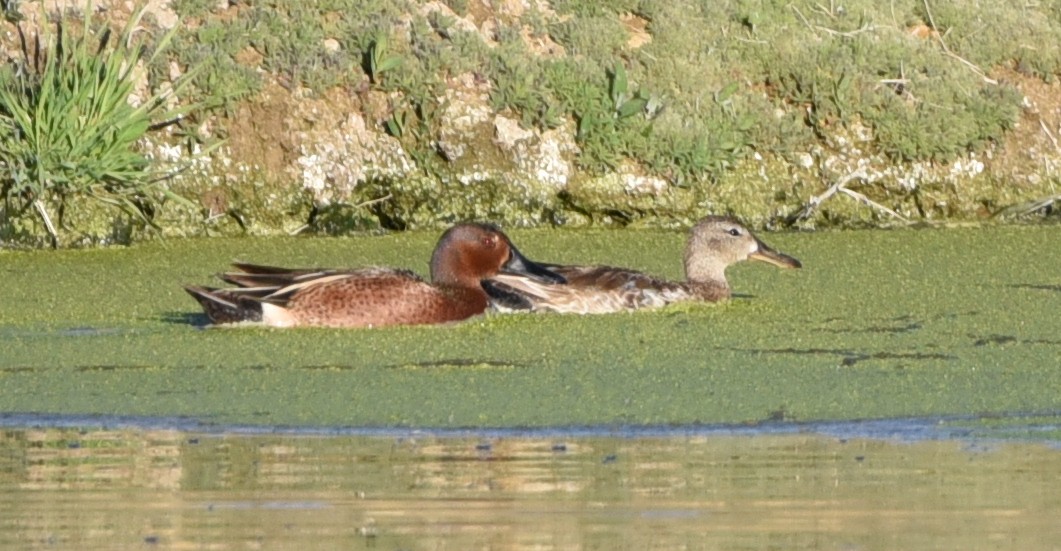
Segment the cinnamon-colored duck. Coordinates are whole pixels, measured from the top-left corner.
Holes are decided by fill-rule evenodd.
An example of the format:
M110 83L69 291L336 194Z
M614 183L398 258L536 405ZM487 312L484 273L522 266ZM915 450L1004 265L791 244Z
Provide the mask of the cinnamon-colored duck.
M233 264L239 271L221 274L221 279L236 286L222 289L188 285L184 288L199 302L210 321L216 324L249 322L276 327L316 326L335 327L370 327L443 323L462 320L484 312L488 305L488 296L480 283L483 279L504 274L510 282L526 277L544 286L563 282L563 278L526 259L500 229L488 224L466 223L453 226L441 236L430 261L431 283L408 270L376 267L347 270L323 269L291 269L242 263Z

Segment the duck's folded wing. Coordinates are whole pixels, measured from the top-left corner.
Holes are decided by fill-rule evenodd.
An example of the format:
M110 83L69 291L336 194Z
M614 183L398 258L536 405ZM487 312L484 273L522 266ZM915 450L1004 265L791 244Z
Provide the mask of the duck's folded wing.
M277 305L284 306L291 297L301 291L349 279L367 279L385 276L394 276L422 281L421 277L410 270L374 267L354 269L294 269L242 263L236 263L232 265L242 271L236 272L228 272L218 275L221 279L238 287L231 291Z
M505 274L500 274L482 282L483 287L491 299L491 303L494 308L501 311L520 310L541 311L563 313L603 313L623 310L630 308L625 303L627 299L621 288L608 282L603 286L597 285L598 278L583 274L578 269L563 269L573 267L558 267L557 273L568 279L568 284L545 284L522 277Z
M564 313L605 313L658 307L687 297L687 289L683 283L666 281L634 270L604 266L579 266L545 265L548 269L562 276L567 280L567 284L545 285L523 278L501 274L483 282L483 287L490 296L495 309L545 311Z
M597 265L592 266L562 265L545 265L548 269L564 277L567 281L569 286L588 290L591 289L601 291L617 291L623 289L636 289L655 288L669 284L668 282L639 271L625 268Z
M228 283L242 287L264 288L268 287L277 288L284 287L296 282L310 280L327 275L344 272L340 270L314 268L310 269L294 269L272 266L260 265L245 263L233 263L233 267L239 271L232 271L219 274L219 278Z

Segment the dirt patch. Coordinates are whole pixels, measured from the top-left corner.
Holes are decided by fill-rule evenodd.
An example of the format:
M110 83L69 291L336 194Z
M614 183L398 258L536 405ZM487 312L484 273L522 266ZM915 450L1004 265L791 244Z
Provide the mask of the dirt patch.
M1025 98L1025 105L1018 123L1011 131L1007 132L991 162L995 173L1007 174L1015 185L1038 185L1044 175L1057 176L1061 171L1061 82L1047 83L1037 77L1024 75L1016 71L1007 69L994 72L992 76L1001 83L1010 84L1018 88Z
M646 44L650 43L652 39L651 35L648 31L648 20L634 14L628 13L620 15L620 20L629 37L626 44L631 50L637 49Z
M241 103L236 112L223 126L227 129L227 144L231 149L233 158L237 159L244 163L261 167L271 174L284 174L293 163L298 153L298 145L293 138L293 125L289 118L296 110L297 101L290 92L277 84L272 83L266 85L259 96L254 101Z
M117 23L124 25L133 11L143 6L145 10L145 15L153 19L161 28L170 29L177 25L179 21L177 14L171 9L169 0L149 0L145 2L133 4L132 2L95 0L94 4L95 10L100 13L106 13L108 18ZM43 9L51 16L58 12L76 11L80 13L85 4L85 0L51 0L43 3ZM31 26L35 27L32 22L36 21L42 12L42 2L33 1L21 3L14 2L19 12Z

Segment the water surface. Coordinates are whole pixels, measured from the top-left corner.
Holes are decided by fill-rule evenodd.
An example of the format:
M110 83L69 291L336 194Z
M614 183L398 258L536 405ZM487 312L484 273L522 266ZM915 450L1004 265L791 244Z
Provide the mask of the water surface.
M399 436L238 435L143 429L31 429L11 427L0 431L0 548L45 549L523 549L1056 549L1061 537L1061 453L1036 443L965 440L915 441L851 439L815 434L718 435L656 438L487 436L443 437L412 432Z

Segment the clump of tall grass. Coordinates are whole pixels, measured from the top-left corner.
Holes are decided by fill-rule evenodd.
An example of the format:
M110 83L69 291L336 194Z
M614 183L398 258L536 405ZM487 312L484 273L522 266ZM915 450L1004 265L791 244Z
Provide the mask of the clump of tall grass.
M159 204L168 199L188 203L165 187L165 181L172 173L154 165L136 145L148 132L174 122L189 108L171 109L166 103L188 78L188 73L165 91L152 94L136 105L129 102L137 84L134 72L139 64L148 64L166 48L174 32L165 33L150 49L140 24L147 6L136 9L117 38L105 24L92 25L92 4L85 7L80 27L58 17L51 32L44 24L31 40L19 26L22 56L0 70L0 191L3 195L6 223L37 216L49 232L53 248L57 245L63 226L63 212L74 201L96 201L120 210L137 222L153 227L152 217Z

